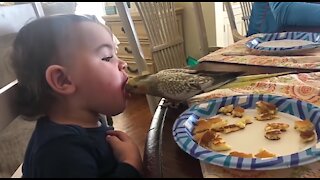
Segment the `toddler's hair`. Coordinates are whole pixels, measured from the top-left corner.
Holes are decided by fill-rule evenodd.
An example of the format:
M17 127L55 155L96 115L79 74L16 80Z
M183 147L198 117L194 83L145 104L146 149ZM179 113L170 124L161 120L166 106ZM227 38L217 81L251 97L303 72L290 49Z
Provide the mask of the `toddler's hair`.
M57 15L39 18L25 25L18 33L13 45L13 49L11 57L13 68L16 74L18 81L18 94L16 103L17 103L19 113L26 116L33 116L42 114L46 112L54 100L55 98L53 91L46 81L45 74L47 67L54 64L60 64L59 60L59 56L63 50L65 42L68 40L68 36L75 30L71 27L76 23L85 22L91 22L101 24L95 19L89 18L85 16L70 14L66 14L64 15Z

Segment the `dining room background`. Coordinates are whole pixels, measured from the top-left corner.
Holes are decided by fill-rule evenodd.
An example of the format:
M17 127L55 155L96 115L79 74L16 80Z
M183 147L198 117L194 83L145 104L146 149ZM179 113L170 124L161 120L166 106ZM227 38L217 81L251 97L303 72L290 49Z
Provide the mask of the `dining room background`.
M227 13L223 4L223 2L201 2L202 8L208 40L209 47L225 47L233 43L233 39ZM183 8L183 20L184 18L183 28L186 54L193 57L198 58L203 57L199 51L200 45L196 24L196 20L194 12L194 7L192 2L175 2L175 8ZM80 14L84 14L93 13L99 17L104 16L113 15L117 14L117 10L114 2L77 2L77 6L76 13ZM238 28L243 36L245 33L243 23L241 16L241 10L239 2L231 2L232 6L234 10L234 14L236 23ZM137 9L134 2L127 2L128 8L131 13L136 13Z

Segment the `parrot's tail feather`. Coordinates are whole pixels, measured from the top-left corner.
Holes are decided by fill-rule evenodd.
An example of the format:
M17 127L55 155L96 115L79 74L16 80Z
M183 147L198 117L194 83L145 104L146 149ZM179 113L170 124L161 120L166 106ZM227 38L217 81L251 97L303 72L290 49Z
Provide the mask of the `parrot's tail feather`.
M236 77L241 76L245 74L246 73L241 71L231 72L226 72L218 71L220 72L211 71L207 71L199 70L198 69L197 74L207 76L211 76L217 78L215 77L224 76L233 76L231 77L235 76Z
M290 71L286 72L276 73L264 74L250 75L244 76L240 76L237 78L237 82L242 82L254 80L263 79L274 77L290 74L295 74L299 72L296 71Z
M220 73L215 72L217 73L207 73L204 75L208 76L212 76L214 80L214 81L213 85L203 90L203 92L208 92L219 88L224 85L234 81L240 76L244 73L242 72L223 72L225 73L219 72Z
M219 88L235 88L248 86L259 81L260 81L274 77L276 77L284 75L293 74L298 73L295 71L292 71L288 72L277 73L269 74L261 74L255 75L241 76L239 77L234 81L230 83L224 85Z
M229 79L226 80L213 85L214 86L207 87L209 88L204 89L203 93L204 91L204 93L207 92L217 89L235 80L236 80L236 76L235 78Z

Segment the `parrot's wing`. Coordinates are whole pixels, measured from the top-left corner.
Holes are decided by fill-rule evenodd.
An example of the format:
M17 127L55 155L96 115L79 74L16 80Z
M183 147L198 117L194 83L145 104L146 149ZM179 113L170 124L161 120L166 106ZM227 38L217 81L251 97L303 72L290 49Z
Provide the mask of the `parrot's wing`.
M214 78L207 76L199 76L198 78L189 80L190 81L186 81L187 85L188 86L192 89L191 90L202 92L203 91L207 88L211 86L214 82L215 81Z
M181 101L185 100L203 91L204 87L206 87L214 81L211 77L199 76L195 74L183 73L177 72L179 73L170 73L164 74L161 76L157 76L159 81L156 86L158 91L163 97L174 100Z
M172 69L161 73L157 73L157 78L160 82L157 82L156 89L161 96L169 99L181 101L188 99L198 94L212 90L220 87L223 85L236 79L240 74L239 72L231 73L199 73L193 74L177 71L173 73ZM172 73L168 72L171 71Z
M197 72L196 70L181 68L178 69L178 68L174 69L166 69L158 72L158 74L162 74L177 73L185 73L192 74L196 74Z
M238 78L236 77L238 77L245 73L243 72L215 72L209 73L211 72L208 72L204 73L200 73L201 76L205 76L212 77L214 80L214 82L203 88L203 92L208 92L219 88L224 85L234 81Z

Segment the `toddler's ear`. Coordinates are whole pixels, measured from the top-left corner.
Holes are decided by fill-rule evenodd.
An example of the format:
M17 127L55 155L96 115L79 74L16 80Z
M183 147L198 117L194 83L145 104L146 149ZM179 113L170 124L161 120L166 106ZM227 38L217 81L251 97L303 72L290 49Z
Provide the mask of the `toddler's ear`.
M59 65L51 65L47 68L46 73L46 79L50 87L56 92L63 95L68 95L74 93L76 88L75 87L75 86L69 78L68 74L66 73L65 68Z

